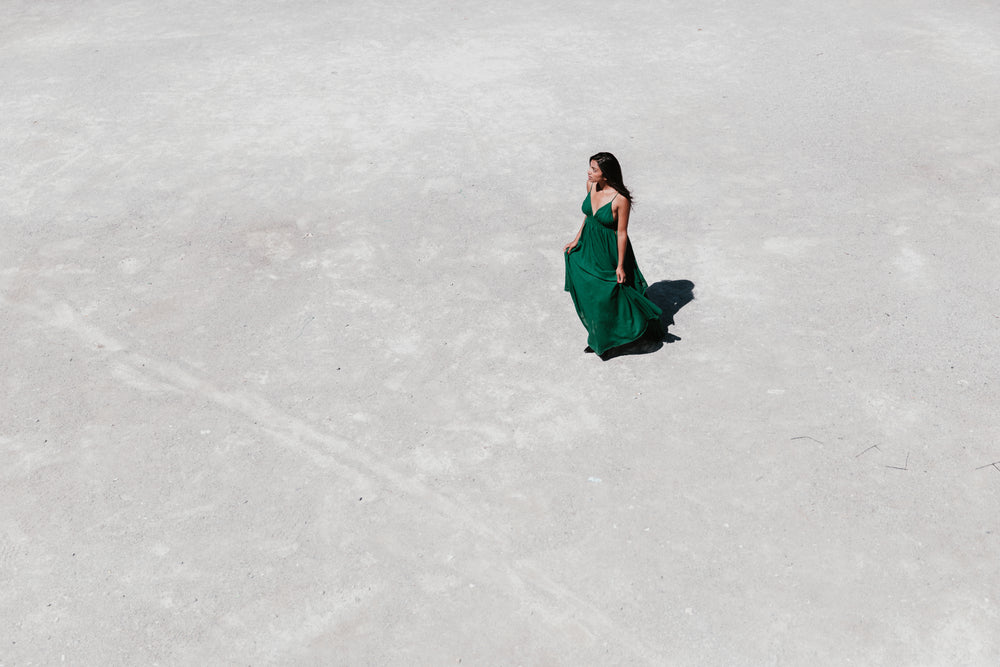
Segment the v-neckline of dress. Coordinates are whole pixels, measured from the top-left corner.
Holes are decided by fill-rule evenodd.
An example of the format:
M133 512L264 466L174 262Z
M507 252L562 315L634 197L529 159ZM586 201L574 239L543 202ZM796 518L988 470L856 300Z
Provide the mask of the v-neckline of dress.
M592 192L588 192L588 200L590 205L591 211L591 217L596 217L597 213L605 207L612 203L618 193L616 191L615 195L602 206L595 210L593 202Z

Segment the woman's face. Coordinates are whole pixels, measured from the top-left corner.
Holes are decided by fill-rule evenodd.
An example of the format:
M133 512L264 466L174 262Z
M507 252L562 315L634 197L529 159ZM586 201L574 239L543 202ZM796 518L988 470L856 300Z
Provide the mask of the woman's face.
M591 160L588 172L588 181L595 183L602 183L604 180L603 174L596 160Z

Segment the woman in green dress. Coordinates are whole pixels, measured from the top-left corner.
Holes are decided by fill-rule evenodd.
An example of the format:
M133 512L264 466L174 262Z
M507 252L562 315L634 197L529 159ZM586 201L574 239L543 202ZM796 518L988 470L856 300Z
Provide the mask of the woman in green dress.
M627 232L632 199L630 192L623 183L621 168L616 158L611 153L601 152L591 157L587 185L587 195L582 206L585 219L575 238L564 246L565 268L565 290L570 293L577 312L588 333L588 346L585 351L603 355L613 348L633 342L645 335L662 339L661 309L646 297L647 284L637 265Z

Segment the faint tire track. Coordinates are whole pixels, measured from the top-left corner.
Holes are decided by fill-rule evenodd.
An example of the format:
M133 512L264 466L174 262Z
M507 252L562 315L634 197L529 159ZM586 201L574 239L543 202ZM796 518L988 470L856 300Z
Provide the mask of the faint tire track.
M48 309L18 303L17 308L51 328L70 332L92 350L98 349L102 355L116 355L116 363L107 365L112 377L134 388L136 379L144 377L153 385L166 385L188 394L196 395L245 418L285 449L343 477L357 482L374 479L386 481L418 503L431 508L455 525L498 545L498 552L511 541L476 515L476 510L458 502L443 492L429 487L414 477L401 472L375 452L353 448L345 440L317 428L280 410L259 395L243 391L226 391L177 364L133 351L88 322L67 303L55 303ZM561 627L570 619L584 626L593 637L616 638L637 656L650 663L662 663L664 657L657 651L646 645L597 606L570 588L554 580L532 563L521 561L514 564L496 562L488 575L479 570L466 572L468 578L481 580L486 576L501 590L507 590L541 613L545 622L554 627ZM0 296L0 304L12 305ZM0 566L4 560L0 549Z

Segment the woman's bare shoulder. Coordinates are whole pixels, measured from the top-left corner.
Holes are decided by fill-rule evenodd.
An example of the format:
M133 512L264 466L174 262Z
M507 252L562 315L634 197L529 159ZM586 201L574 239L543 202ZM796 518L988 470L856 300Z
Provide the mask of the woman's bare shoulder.
M612 205L612 209L616 211L628 211L630 208L630 201L627 197L621 196L617 191Z

